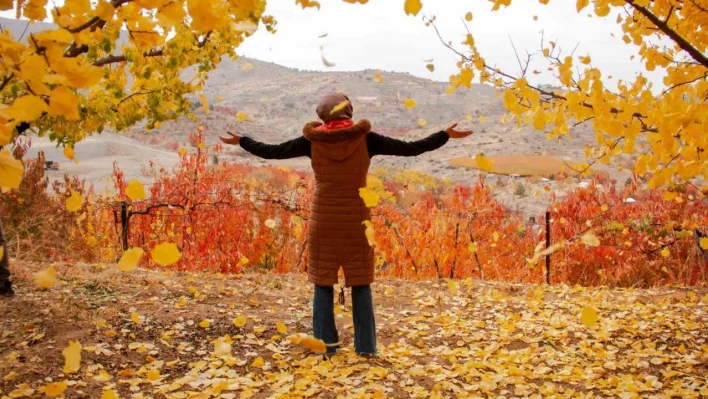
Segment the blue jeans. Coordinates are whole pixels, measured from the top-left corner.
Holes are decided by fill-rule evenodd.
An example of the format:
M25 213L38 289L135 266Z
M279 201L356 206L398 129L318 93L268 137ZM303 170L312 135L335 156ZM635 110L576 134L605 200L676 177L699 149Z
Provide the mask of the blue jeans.
M373 307L373 302L370 285L352 287L352 301L354 329L354 341L355 351L359 354L373 354L377 353L376 344L375 317ZM334 287L315 286L313 306L313 331L314 337L322 340L327 344L336 344L339 340L334 315ZM328 346L327 353L336 353L337 346Z

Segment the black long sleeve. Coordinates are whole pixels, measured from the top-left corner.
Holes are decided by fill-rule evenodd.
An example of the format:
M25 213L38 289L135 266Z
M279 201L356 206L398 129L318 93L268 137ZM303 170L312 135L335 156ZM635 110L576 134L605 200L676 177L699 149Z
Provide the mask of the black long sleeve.
M446 144L449 139L449 135L445 131L440 131L422 139L409 142L386 137L371 131L367 136L367 145L370 157L377 155L412 156L416 156L427 152L436 150Z
M306 156L311 158L311 149L310 142L303 136L278 144L268 144L262 143L247 137L242 137L239 143L243 149L252 154L265 159L287 159Z

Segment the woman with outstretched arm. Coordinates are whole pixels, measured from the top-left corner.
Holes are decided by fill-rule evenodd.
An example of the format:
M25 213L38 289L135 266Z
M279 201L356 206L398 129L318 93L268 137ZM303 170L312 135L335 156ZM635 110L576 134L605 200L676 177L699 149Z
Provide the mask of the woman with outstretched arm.
M303 136L275 145L262 143L250 138L230 132L219 140L227 144L239 145L248 152L265 159L286 159L298 157L310 157L316 184L310 215L308 245L309 261L307 267L308 279L314 286L313 321L313 335L328 344L328 354L333 354L339 341L334 318L334 284L338 283L338 269L343 268L346 287L352 287L352 301L355 336L354 343L356 353L365 356L372 356L377 352L374 311L370 285L374 280L374 248L369 245L365 235L365 227L362 222L371 219L371 214L359 194L359 189L365 187L371 158L378 155L415 156L441 148L450 138L457 139L467 137L474 132L455 130L457 124L420 140L409 142L389 138L373 132L369 120L352 121L353 107L347 96L339 93L332 93L325 96L317 107L317 114L323 122L309 122L303 129Z

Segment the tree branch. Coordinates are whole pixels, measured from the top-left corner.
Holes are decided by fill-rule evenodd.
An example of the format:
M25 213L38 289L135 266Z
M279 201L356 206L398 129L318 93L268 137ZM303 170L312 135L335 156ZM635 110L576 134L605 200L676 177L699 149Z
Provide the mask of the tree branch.
M95 61L91 64L98 67L113 63L126 62L127 60L125 55L110 55ZM147 52L143 53L143 57L157 57L163 55L163 49L158 49Z

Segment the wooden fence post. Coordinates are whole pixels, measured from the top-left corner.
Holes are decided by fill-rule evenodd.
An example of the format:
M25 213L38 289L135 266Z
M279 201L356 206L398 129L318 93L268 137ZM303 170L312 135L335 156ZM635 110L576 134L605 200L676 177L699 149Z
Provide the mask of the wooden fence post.
M550 246L550 211L546 211L545 219L546 233L546 248L548 249ZM547 284L551 285L550 268L550 254L545 255L546 267L546 280Z

